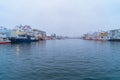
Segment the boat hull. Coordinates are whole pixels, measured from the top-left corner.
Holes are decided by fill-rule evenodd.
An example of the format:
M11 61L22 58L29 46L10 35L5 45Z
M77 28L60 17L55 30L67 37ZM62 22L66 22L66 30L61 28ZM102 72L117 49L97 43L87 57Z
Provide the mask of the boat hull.
M107 41L120 41L120 39L110 39Z
M24 43L35 42L39 40L37 40L25 39L12 38L10 39L12 43Z
M12 42L10 41L4 41L0 42L0 44L10 44Z

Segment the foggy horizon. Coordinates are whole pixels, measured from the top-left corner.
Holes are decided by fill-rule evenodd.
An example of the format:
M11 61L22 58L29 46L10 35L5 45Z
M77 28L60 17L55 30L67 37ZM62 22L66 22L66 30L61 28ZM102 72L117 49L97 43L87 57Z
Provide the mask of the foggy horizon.
M5 0L1 0L0 5L1 12L0 15L1 15L0 26L3 26L9 28L13 28L18 25L22 24L23 25L29 25L33 28L36 28L41 30L46 31L47 34L56 33L57 35L74 36L80 36L85 33L89 32L93 32L101 30L105 31L113 29L119 29L120 27L119 19L120 17L120 12L119 10L120 6L120 1L118 0L95 0L97 1L91 0L18 0L20 1L15 0L11 0L9 1Z

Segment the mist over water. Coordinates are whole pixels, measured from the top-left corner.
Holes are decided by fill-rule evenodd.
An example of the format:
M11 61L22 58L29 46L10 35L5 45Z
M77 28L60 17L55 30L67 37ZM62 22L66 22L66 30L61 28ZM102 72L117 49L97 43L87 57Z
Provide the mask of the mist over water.
M119 48L120 43L118 42L113 42L105 41L107 42L92 41L76 40L72 39L74 40L58 40L44 41L29 43L16 44L12 44L0 45L0 80L120 80L120 75L119 77L120 71L120 52L119 54L120 46Z

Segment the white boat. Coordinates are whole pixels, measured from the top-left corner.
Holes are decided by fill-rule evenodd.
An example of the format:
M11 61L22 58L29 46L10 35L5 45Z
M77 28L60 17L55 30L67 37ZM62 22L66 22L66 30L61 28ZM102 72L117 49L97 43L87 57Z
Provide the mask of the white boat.
M0 44L8 44L12 42L8 39L6 38L5 38L0 38Z

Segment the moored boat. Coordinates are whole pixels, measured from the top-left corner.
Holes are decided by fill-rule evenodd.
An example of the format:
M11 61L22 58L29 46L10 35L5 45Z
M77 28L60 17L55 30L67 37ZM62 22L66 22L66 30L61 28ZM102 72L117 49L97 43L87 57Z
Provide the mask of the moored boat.
M107 41L120 41L120 39L110 39Z
M0 44L8 44L12 42L6 38L7 39L3 38L1 39L0 40Z
M32 42L37 41L39 40L35 38L35 37L27 35L18 35L18 37L14 37L10 38L11 42L14 43L29 42Z

